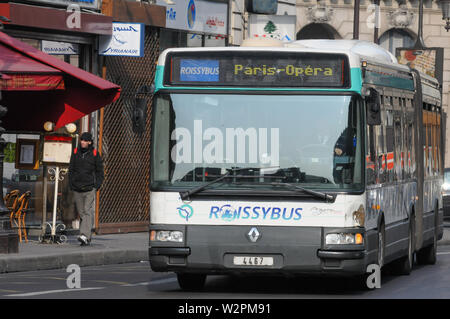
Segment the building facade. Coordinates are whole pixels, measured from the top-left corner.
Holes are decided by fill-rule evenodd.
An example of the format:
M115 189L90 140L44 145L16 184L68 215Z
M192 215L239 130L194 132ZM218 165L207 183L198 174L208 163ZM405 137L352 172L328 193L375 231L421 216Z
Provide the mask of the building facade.
M296 40L309 39L353 39L354 19L354 0L279 0L277 16L295 15L295 28L294 35ZM378 43L395 55L397 47L411 47L416 43L419 27L419 1L399 0L380 1L378 17L376 7L373 1L360 0L359 40L374 41L375 27L378 27ZM445 30L445 23L442 19L442 13L436 0L423 0L423 41L426 48L440 47L444 48L442 86L443 109L448 113L450 82L450 33ZM232 16L230 34L230 45L240 45L245 38L254 36L251 31L252 27L252 14L245 12L244 0L234 0L231 10ZM450 128L448 124L446 130L445 167L450 167Z
M3 32L32 46L86 71L98 75L100 71L97 58L97 41L99 36L107 36L111 35L112 18L93 12L99 9L100 1L94 0L87 3L83 1L56 0L52 1L41 0L29 1L9 1L1 0L0 5L0 15L8 20L4 25ZM16 188L22 193L26 191L31 191L31 200L27 217L27 225L34 227L39 231L43 216L43 211L47 211L47 220L50 220L53 205L52 196L54 191L53 184L49 179L47 168L42 162L34 167L24 167L17 164L17 150L22 142L34 142L41 148L39 144L42 140L44 129L40 126L25 130L9 127L7 132L3 136L7 142L3 176L3 194ZM73 207L70 203L70 196L62 196L59 202L60 213L58 215L58 221L62 220L69 224L75 215ZM96 121L97 111L76 122L78 132L87 131ZM61 184L60 191L66 195L68 189L67 178ZM44 179L48 180L46 188Z
M105 166L105 181L99 193L96 226L99 233L117 233L148 230L150 206L150 148L151 126L151 96L139 93L142 86L150 86L154 79L157 61L160 53L166 48L181 47L226 46L228 23L228 0L209 1L205 0L157 0L148 2L119 0L102 0L102 13L113 18L116 21L145 23L144 55L140 57L109 56L104 58L103 68L106 78L122 87L122 93L118 100L105 108L98 121L99 143ZM142 124L138 130L134 118L137 110L136 98L145 99L146 104L142 111Z

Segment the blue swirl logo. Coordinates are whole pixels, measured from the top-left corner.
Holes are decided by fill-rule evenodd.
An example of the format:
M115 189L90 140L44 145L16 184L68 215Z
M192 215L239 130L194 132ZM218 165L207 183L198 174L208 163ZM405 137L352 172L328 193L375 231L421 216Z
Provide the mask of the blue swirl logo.
M187 20L189 28L192 29L195 23L196 15L196 9L195 5L194 0L190 0L190 1L187 8Z
M187 221L192 217L193 213L194 212L192 207L190 205L186 204L183 205L177 208L179 216L186 220Z

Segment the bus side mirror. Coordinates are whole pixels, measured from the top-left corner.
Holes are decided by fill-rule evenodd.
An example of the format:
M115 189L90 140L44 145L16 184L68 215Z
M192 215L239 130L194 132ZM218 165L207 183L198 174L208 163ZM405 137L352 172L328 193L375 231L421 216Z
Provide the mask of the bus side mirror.
M276 15L278 2L277 0L246 0L245 2L246 10L250 13L261 14Z
M380 95L375 89L371 88L369 96L366 97L366 110L367 124L370 125L381 125L381 106Z

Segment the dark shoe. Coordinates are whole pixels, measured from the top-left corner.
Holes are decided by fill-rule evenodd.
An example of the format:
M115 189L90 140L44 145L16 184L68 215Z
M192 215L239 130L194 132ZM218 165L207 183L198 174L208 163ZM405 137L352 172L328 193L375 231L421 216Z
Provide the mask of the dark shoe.
M78 241L79 241L81 246L84 246L89 245L90 240L88 240L88 238L84 235L82 235L78 237Z

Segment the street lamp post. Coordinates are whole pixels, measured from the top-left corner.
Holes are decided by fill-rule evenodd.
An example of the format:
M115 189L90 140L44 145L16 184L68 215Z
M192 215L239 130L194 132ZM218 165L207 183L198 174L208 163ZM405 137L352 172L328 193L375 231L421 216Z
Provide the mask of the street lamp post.
M419 18L418 25L418 33L416 42L413 48L414 49L421 49L425 48L425 45L423 39L423 0L419 0L419 13L418 20Z
M374 37L374 43L379 44L379 23L380 5L380 0L374 0L375 8L375 12Z
M354 40L358 40L359 38L359 24L360 6L360 0L355 0L354 7L354 14L353 33L353 38Z

